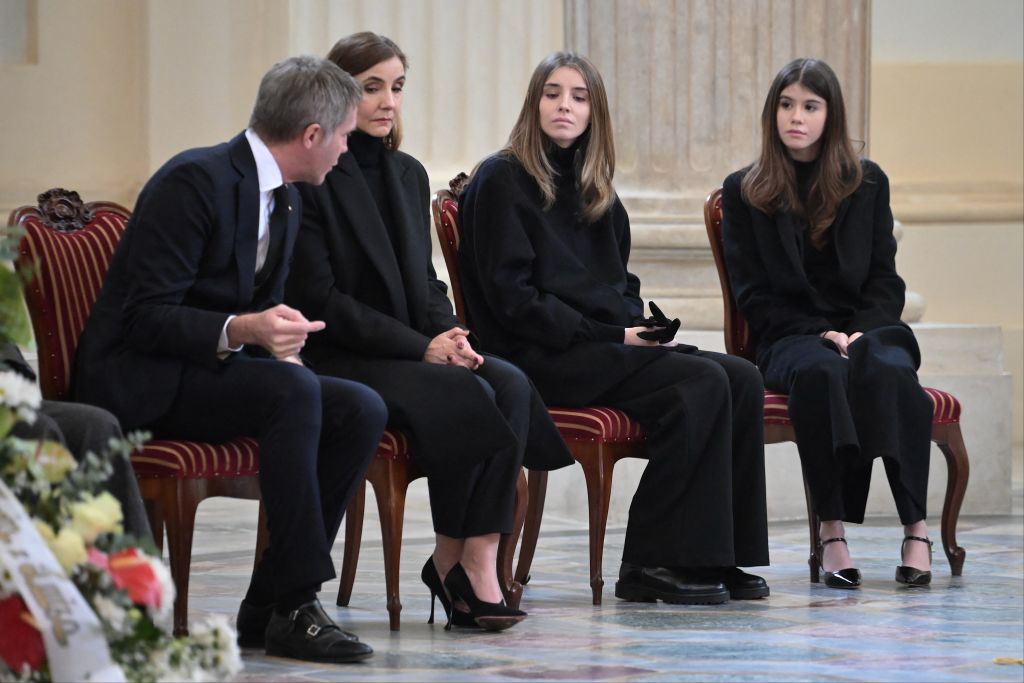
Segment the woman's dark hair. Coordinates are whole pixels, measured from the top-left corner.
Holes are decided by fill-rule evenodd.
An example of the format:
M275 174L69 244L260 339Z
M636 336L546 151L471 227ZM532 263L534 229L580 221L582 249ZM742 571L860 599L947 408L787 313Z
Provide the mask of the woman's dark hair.
M380 63L398 57L404 69L408 70L408 61L401 49L389 38L368 31L355 33L338 40L328 53L326 58L354 77ZM396 115L391 132L383 139L387 149L395 151L399 148L402 136L402 130L400 116Z
M811 58L801 58L791 62L781 69L774 80L767 95L761 117L762 141L760 156L745 175L741 187L743 197L748 204L771 215L778 211L792 211L807 218L812 245L820 249L824 243L827 232L834 220L840 203L857 189L863 177L861 165L849 137L845 107L840 84L833 70L823 61ZM801 85L823 99L826 105L826 121L821 138L815 173L805 203L800 201L794 165L779 135L777 117L782 91L794 83Z

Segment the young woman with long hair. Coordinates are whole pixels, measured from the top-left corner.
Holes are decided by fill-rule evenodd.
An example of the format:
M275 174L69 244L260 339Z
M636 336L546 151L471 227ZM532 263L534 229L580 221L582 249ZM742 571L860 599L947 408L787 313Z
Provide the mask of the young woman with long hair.
M609 405L625 411L645 428L648 463L631 505L616 595L623 600L710 604L768 596L769 589L763 578L742 572L738 566L768 565L762 430L763 384L755 367L743 360L674 342L679 320L670 322L652 305L653 318L645 318L639 279L627 270L630 246L629 219L613 188L615 149L603 79L589 59L561 51L543 60L534 71L519 118L504 149L479 164L461 200L460 260L464 291L474 327L485 348L512 360L530 376L548 404L564 406Z
M723 235L732 288L740 309L758 340L757 361L768 388L787 393L801 461L821 525L817 561L828 586L853 589L861 584L861 573L852 565L843 522L863 522L873 460L881 456L905 533L895 580L912 586L930 583L931 547L925 517L932 407L916 376L921 356L912 330L900 320L906 287L894 268L896 250L887 177L875 163L857 157L848 133L844 101L837 77L828 65L817 59L797 59L786 65L775 78L763 106L761 154L754 164L727 177L723 189Z

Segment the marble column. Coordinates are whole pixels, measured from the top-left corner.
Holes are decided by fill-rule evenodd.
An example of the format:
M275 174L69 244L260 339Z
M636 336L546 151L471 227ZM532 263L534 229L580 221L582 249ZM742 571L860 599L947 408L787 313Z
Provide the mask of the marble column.
M615 127L617 158L615 185L630 213L633 233L632 266L644 283L645 298L656 299L692 329L722 329L722 311L716 274L703 225L703 201L728 173L751 162L760 148L760 113L771 81L781 66L799 56L816 56L830 63L843 84L851 133L856 140L867 141L870 53L870 0L631 0L565 0L566 46L589 56L606 80Z

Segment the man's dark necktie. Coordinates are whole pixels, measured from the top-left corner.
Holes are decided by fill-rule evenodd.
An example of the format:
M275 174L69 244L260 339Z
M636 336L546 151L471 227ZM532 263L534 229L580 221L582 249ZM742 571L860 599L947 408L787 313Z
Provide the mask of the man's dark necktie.
M279 263L285 237L290 207L287 185L282 185L274 190L274 198L275 206L269 218L269 245L263 266L256 275L255 283L257 288L261 287L274 271Z

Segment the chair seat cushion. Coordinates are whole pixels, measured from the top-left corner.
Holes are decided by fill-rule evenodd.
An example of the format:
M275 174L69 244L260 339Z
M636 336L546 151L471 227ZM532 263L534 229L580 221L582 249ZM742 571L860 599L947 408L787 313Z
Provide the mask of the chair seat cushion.
M242 437L223 444L217 444L189 441L154 440L147 442L141 452L132 453L131 460L136 476L141 479L162 478L194 479L205 478L250 476L259 474L258 444L253 438Z
M396 461L408 461L410 456L410 451L408 438L405 433L395 430L386 430L382 436L374 458L385 460Z
M948 392L928 387L923 387L934 405L933 424L941 424L958 423L960 419L961 405L957 398ZM788 410L788 395L765 389L764 423L768 424L787 425L791 423Z
M644 439L645 435L639 423L629 417L621 410L609 407L597 406L590 406L581 408L567 408L549 407L548 410L563 439L567 441L586 441L604 443L613 443Z
M147 442L141 452L132 453L131 460L137 478L208 478L258 475L259 471L258 444L254 438L242 437L223 444L216 444L188 441L154 440ZM408 461L410 452L407 436L403 433L389 430L383 434L375 457L395 461Z

